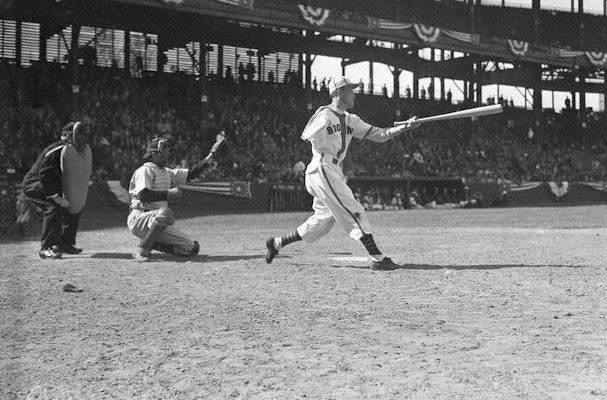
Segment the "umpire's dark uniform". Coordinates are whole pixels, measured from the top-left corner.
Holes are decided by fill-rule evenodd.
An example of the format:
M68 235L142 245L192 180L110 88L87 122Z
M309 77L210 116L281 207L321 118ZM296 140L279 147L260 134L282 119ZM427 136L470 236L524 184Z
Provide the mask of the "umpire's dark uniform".
M64 225L68 225L67 220L69 217L66 209L62 207L50 198L53 195L63 196L63 189L61 163L61 154L66 142L62 141L58 141L45 148L40 155L23 180L22 186L24 194L31 198L37 205L43 209L43 216L41 246L41 250L51 249L54 245L61 251L64 242L63 237L70 233L65 231Z

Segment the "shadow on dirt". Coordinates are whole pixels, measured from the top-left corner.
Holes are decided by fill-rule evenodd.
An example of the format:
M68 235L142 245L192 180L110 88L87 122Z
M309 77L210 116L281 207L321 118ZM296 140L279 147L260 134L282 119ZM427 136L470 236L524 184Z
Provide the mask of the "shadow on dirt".
M485 265L445 265L423 264L408 264L400 266L399 270L441 270L439 269L448 270L492 270L508 268L537 268L541 267L572 268L582 268L585 266L579 265L542 264L526 265L528 264L507 264ZM369 265L331 265L335 268L369 269Z
M189 258L175 256L173 255L157 253L153 253L150 257L150 262L160 261L175 262L222 262L235 261L259 259L264 259L264 255L260 254L250 255L199 255ZM132 253L122 253L118 252L114 253L104 252L96 253L89 256L80 256L80 258L114 259L132 260ZM280 255L275 258L291 258L288 256L284 256ZM79 258L78 256L70 257L71 258Z

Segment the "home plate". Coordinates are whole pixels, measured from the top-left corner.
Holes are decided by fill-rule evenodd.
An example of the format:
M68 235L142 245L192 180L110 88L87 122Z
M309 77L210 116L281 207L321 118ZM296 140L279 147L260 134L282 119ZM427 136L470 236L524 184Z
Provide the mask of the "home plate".
M369 262L369 258L365 257L357 256L342 257L334 257L329 259L331 260L347 262L359 262L364 263Z

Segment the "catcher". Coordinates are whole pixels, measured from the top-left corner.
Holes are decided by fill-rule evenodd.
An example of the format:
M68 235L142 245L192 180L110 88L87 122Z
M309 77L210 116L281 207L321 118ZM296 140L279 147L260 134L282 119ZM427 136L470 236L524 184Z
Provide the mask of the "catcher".
M165 167L170 155L170 147L167 139L159 138L153 139L149 144L143 158L145 163L135 171L130 181L129 192L131 199L130 211L127 221L127 225L130 232L140 239L139 246L133 254L134 260L140 262L148 261L152 250L188 257L198 254L200 247L198 242L192 239L185 233L173 227L175 221L174 214L168 206L169 202L173 201L181 197L179 186L199 175L212 160L214 155L218 150L225 137L219 134L216 142L207 157L190 169L177 168L173 169Z

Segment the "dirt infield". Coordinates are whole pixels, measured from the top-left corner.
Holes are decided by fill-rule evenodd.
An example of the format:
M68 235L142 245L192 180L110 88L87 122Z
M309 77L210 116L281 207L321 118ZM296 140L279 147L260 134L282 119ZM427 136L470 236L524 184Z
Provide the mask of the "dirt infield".
M1 265L0 399L232 399L236 398L259 399L607 399L607 206L592 207L380 212L369 214L381 248L397 261L414 264L410 268L389 272L371 272L361 260L365 250L337 229L318 243L306 247L300 243L283 250L270 268L263 261L263 237L290 230L305 218L306 213L207 216L179 220L178 225L201 240L203 254L191 262L158 256L148 264L134 264L129 258L136 241L126 233L118 217L88 218L78 239L86 253L56 261L40 261L35 255L39 243L34 240L0 245ZM61 290L66 282L84 290L80 294Z

